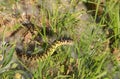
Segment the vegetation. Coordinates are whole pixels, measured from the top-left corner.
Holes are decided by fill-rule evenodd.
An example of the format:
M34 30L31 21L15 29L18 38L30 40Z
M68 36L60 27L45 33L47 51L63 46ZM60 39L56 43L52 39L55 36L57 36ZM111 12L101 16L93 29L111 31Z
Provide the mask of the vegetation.
M17 0L4 0L0 2L0 35L1 33L0 40L0 78L3 79L119 79L120 69L120 53L120 15L119 17L120 11L120 4L119 0L102 0L87 0L72 0L68 1L64 0L49 0L51 1L43 0L31 0L27 1ZM17 52L16 48L20 49L20 51L24 49L26 51L32 51L31 54L36 54L36 53L45 51L52 45L54 41L64 38L64 37L73 39L74 45L72 46L62 46L56 49L56 50L52 56L48 56L44 61L37 61L38 67L34 63L29 65L31 61L23 63L24 59L25 58L21 59L16 56L16 52ZM35 45L30 45L35 42Z

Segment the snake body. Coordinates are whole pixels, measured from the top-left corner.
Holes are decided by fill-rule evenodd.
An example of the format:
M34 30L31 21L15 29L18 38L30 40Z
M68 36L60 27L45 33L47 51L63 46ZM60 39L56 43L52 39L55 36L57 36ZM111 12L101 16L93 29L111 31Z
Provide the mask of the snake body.
M21 26L21 28L11 33L12 34L8 37L6 39L7 42L10 43L13 41L13 42L16 41L16 53L15 53L17 57L17 59L21 61L25 66L30 68L30 71L32 66L32 70L35 66L35 68L38 67L38 61L43 61L53 54L56 50L58 47L65 45L73 45L73 40L72 40L69 38L64 38L60 40L58 40L54 42L49 46L51 47L49 47L41 53L41 52L34 54L27 53L24 48L25 48L24 45L24 42L23 42L25 38L26 34L30 31L26 28L22 28ZM23 45L23 46L20 47L23 47L19 49L19 43ZM40 43L42 42L38 41L36 42L40 42ZM29 42L28 45L26 46L29 46ZM34 45L33 48L34 50ZM34 41L36 41L35 39ZM18 49L17 47L18 45ZM32 50L31 48L30 50Z
M42 61L47 58L47 57L52 55L58 47L62 46L63 45L73 45L73 41L71 40L70 40L66 39L68 40L63 40L55 41L46 51L41 54L42 53L32 54L20 53L16 52L17 56L22 59L31 61L38 60Z
M29 67L30 70L36 69L37 66L38 68L38 61L43 61L53 54L56 50L58 47L66 45L71 45L69 46L73 45L73 40L69 39L66 39L62 40L58 40L54 42L53 43L48 49L41 54L41 53L34 54L22 53L16 52L16 54L19 60L23 61L21 62L23 63L28 67Z

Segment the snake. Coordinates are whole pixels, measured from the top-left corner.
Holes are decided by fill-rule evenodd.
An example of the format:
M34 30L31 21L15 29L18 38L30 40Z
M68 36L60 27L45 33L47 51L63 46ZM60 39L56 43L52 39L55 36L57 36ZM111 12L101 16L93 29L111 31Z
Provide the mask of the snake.
M34 61L38 60L42 61L47 58L47 57L52 55L56 50L58 47L65 45L73 45L73 41L70 39L66 39L62 40L59 40L54 42L46 51L41 54L42 53L32 54L22 53L16 52L17 56L22 59L32 61L36 60Z
M38 69L38 61L42 61L41 62L46 60L49 56L52 56L57 49L58 48L62 46L69 45L67 46L72 46L74 44L72 39L61 39L63 40L58 40L52 43L53 44L49 46L51 47L46 48L48 49L46 50L42 53L31 54L25 53L21 53L16 51L17 58L21 61L22 61L22 63L27 67L25 68L30 68L28 70L32 71L36 69L37 67Z
M61 38L60 40L56 40L51 44L50 45L47 49L46 47L46 50L42 51L42 53L40 52L39 54L39 52L35 54L30 54L25 52L27 51L24 51L24 46L23 49L19 50L19 47L18 49L16 45L15 50L15 55L16 55L18 60L20 60L24 65L25 63L25 66L30 68L30 70L32 66L33 70L35 65L35 68L38 67L38 61L42 61L46 60L49 56L53 55L53 54L57 49L58 48L65 45L69 45L69 46L73 45L73 40L69 38ZM27 34L28 29L24 28L21 28L11 33L11 35L7 38L7 42L14 41L17 39L18 43L21 38L24 39L23 37ZM23 40L21 43L23 44Z

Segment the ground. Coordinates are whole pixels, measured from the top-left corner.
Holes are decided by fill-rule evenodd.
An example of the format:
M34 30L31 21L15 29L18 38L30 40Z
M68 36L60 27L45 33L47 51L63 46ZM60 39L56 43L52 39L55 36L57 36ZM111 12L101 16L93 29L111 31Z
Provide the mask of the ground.
M111 1L103 0L47 0L0 0L0 78L5 79L119 79L120 69L120 30L120 15L119 17L120 11L120 4L119 0L109 0Z

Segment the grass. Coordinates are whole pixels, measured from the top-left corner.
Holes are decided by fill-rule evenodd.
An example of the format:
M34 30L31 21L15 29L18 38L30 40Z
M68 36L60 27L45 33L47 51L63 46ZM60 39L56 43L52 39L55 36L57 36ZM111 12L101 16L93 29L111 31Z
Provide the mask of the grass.
M84 10L80 11L79 10L75 10L77 6L78 4L79 6L79 0L71 0L68 7L67 8L68 4L60 3L60 1L58 0L54 2L50 3L49 1L49 3L45 0L46 1L42 1L42 5L40 2L41 7L39 11L39 15L41 18L40 22L43 29L43 33L41 32L37 26L38 22L37 21L37 16L36 18L32 17L31 22L35 25L35 29L37 29L37 33L41 36L44 43L48 45L43 45L43 50L44 50L48 47L50 43L50 39L54 39L58 40L59 38L66 37L70 37L74 40L74 45L72 46L63 46L57 49L56 50L55 54L49 57L44 61L43 62L39 61L38 62L39 66L34 72L34 67L28 68L28 71L22 67L18 68L20 64L16 63L16 59L14 59L15 44L13 41L13 47L11 44L12 47L8 49L7 45L1 45L0 55L1 54L3 54L4 50L2 49L7 49L9 50L7 54L3 55L4 57L3 61L0 61L0 78L5 79L23 79L21 78L17 78L16 73L20 73L23 78L27 79L31 78L36 79L115 79L119 79L120 77L119 75L120 73L118 57L120 49L120 33L119 29L120 19L119 13L120 14L119 2L118 0L114 1L115 0L106 1L105 6L105 10L103 14L97 17L99 8L98 6L100 5L100 0L89 0L88 2L92 3L97 4L95 11L95 16L91 17L90 17L93 21L82 20L77 17L85 12ZM4 0L1 5L0 10L4 12L4 8L3 10L2 7L8 7L7 4L15 4L15 2L20 2L18 1L12 2L12 1L8 3L5 5ZM45 27L50 27L52 35L50 37L47 31L46 33L47 28ZM14 30L22 25L16 24L15 26ZM95 22L98 17L101 20L97 23ZM3 42L5 39L5 34L7 33L3 33ZM40 49L36 47L35 47L36 51ZM33 40L35 36L32 36ZM24 62L22 66L26 64ZM86 1L88 0L83 0ZM48 4L47 6L45 5Z

